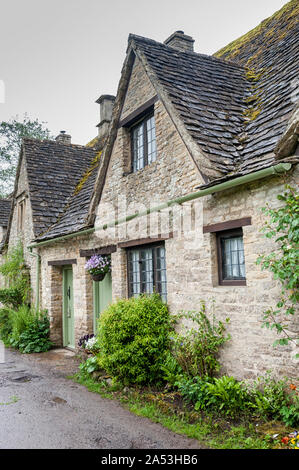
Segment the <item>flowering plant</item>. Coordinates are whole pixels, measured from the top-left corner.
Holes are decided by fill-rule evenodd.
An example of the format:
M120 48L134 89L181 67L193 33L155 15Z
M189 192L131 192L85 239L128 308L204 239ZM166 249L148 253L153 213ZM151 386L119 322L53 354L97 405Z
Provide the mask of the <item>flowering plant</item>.
M93 255L86 263L85 265L85 269L92 275L103 274L110 272L111 268L111 261L110 257L106 256L97 255Z

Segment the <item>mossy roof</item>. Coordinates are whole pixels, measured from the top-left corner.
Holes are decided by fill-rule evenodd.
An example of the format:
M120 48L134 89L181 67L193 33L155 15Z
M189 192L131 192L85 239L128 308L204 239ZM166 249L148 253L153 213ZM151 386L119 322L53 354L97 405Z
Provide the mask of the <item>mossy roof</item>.
M35 237L40 237L45 233L49 233L52 226L56 224L66 212L66 208L68 208L70 198L74 198L74 192L83 175L88 171L94 160L98 152L93 148L78 145L68 144L63 144L55 141L43 140L43 141L25 138L23 142L23 155L26 161L26 166L33 221L33 226ZM78 209L76 215L74 212L74 224L82 218L82 211L85 213L80 204L79 199L79 193L78 196ZM69 228L60 226L62 231L70 229ZM87 177L84 185L88 188Z
M9 199L0 199L0 227L2 227L6 228L8 225L9 216L11 207L11 200Z
M256 28L211 56L190 52L182 52L153 40L130 34L129 41L133 41L135 50L140 51L154 74L166 92L187 130L218 174L217 178L248 173L275 164L275 147L287 128L288 122L296 107L298 84L299 52L298 18L299 6L298 0L293 0Z

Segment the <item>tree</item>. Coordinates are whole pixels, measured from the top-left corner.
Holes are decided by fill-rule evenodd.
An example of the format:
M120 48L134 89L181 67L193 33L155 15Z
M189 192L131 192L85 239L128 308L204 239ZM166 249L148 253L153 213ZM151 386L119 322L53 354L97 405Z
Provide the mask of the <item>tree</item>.
M13 189L17 165L23 137L28 137L41 140L46 139L51 139L50 131L45 126L46 123L37 121L39 119L31 120L25 113L23 120L19 120L18 116L12 118L8 121L2 121L0 124L0 197L4 197L10 194Z
M284 193L277 196L278 200L282 201L282 205L278 208L271 208L268 206L261 210L271 219L266 221L263 230L267 238L275 238L276 248L268 255L262 255L258 257L257 263L261 265L262 269L269 269L273 274L275 279L280 280L281 290L281 294L275 309L269 308L264 314L264 321L263 325L271 329L275 329L278 334L282 334L284 336L273 343L276 345L287 345L290 341L299 345L299 339L296 334L291 335L288 330L287 325L281 323L281 318L296 314L299 298L299 198L299 194L290 185L286 185Z

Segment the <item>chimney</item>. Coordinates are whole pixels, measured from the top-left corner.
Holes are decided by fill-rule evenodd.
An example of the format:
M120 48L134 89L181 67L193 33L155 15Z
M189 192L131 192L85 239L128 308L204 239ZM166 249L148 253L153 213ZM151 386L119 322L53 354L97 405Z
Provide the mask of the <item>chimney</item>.
M66 144L71 144L71 135L66 134L66 131L62 130L60 133L55 139L57 143Z
M190 36L184 34L184 31L176 31L164 41L164 44L180 51L185 52L194 52L194 39Z
M112 117L112 113L115 100L115 96L109 95L101 95L96 101L100 106L100 123L97 125L98 129L98 135L100 139L103 138L107 135L109 127Z

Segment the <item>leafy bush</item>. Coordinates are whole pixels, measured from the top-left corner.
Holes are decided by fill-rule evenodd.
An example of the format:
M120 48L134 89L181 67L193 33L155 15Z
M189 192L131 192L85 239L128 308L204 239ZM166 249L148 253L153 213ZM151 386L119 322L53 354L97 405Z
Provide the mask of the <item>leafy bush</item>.
M26 305L22 305L18 310L10 310L9 314L6 318L6 328L11 330L7 336L6 344L18 349L23 353L42 352L49 350L52 345L49 339L49 320L46 312L35 312Z
M171 338L171 350L174 357L186 375L190 377L207 376L211 376L220 369L220 365L218 359L219 348L229 339L229 335L225 337L225 325L221 322L216 322L214 315L211 322L206 313L206 307L203 301L199 312L183 312L175 316L177 322L183 319L188 321L187 325L182 324L182 332L174 334Z
M23 292L19 287L13 287L9 288L5 288L0 290L0 302L5 305L13 308L17 308L22 304L23 300L24 293Z
M11 334L10 343L13 347L18 347L21 334L28 328L34 317L34 314L30 307L26 305L21 305L18 309L11 312L10 319L12 326L12 330Z
M183 371L181 367L171 353L168 351L165 356L164 362L161 366L162 377L172 388L182 375Z
M196 409L204 409L208 408L209 398L207 383L212 383L214 379L207 377L194 377L190 378L183 375L175 384L177 388L186 402L194 404Z
M49 334L50 330L49 325L49 320L45 312L34 316L25 329L19 336L18 349L23 353L38 353L47 351L51 348L52 344L49 338Z
M257 260L257 264L261 264L262 269L269 269L273 274L275 279L280 280L281 290L280 298L276 305L275 309L271 308L264 312L263 325L271 329L275 329L278 335L282 334L285 336L279 339L274 342L274 346L278 345L288 345L290 341L298 345L299 337L295 334L291 336L286 326L277 317L283 315L295 315L295 310L299 300L299 257L298 253L299 237L299 195L294 188L286 184L284 193L277 196L278 200L282 201L282 206L277 209L270 208L269 205L261 210L271 219L266 220L262 230L267 238L275 238L276 248L267 255L260 255Z
M122 299L110 305L101 315L99 321L99 338L100 352L99 357L101 367L118 380L126 384L133 383L140 384L153 382L162 378L161 366L165 359L169 344L170 319L167 305L163 303L159 295L142 295L136 298Z
M13 324L12 326L11 315L15 312L11 309L7 307L2 307L4 308L0 308L0 338L7 347L9 344L9 340L12 332Z
M280 411L280 415L284 423L288 426L295 427L299 426L299 394L295 386L292 387L294 387L291 394L288 397L288 403L281 407Z
M85 361L79 365L79 368L83 375L87 375L91 374L96 371L100 370L99 360L97 356L94 356L90 357Z
M0 267L0 272L4 277L8 287L0 290L0 301L10 307L16 308L24 303L28 303L30 288L30 281L28 268L26 267L23 252L23 248L20 242L16 246L10 249L4 258L4 262Z
M212 407L214 409L233 417L240 411L245 411L254 407L250 396L244 387L242 382L238 382L234 377L228 376L222 376L222 377L214 379L213 383L207 383L207 391L209 398L207 405Z

